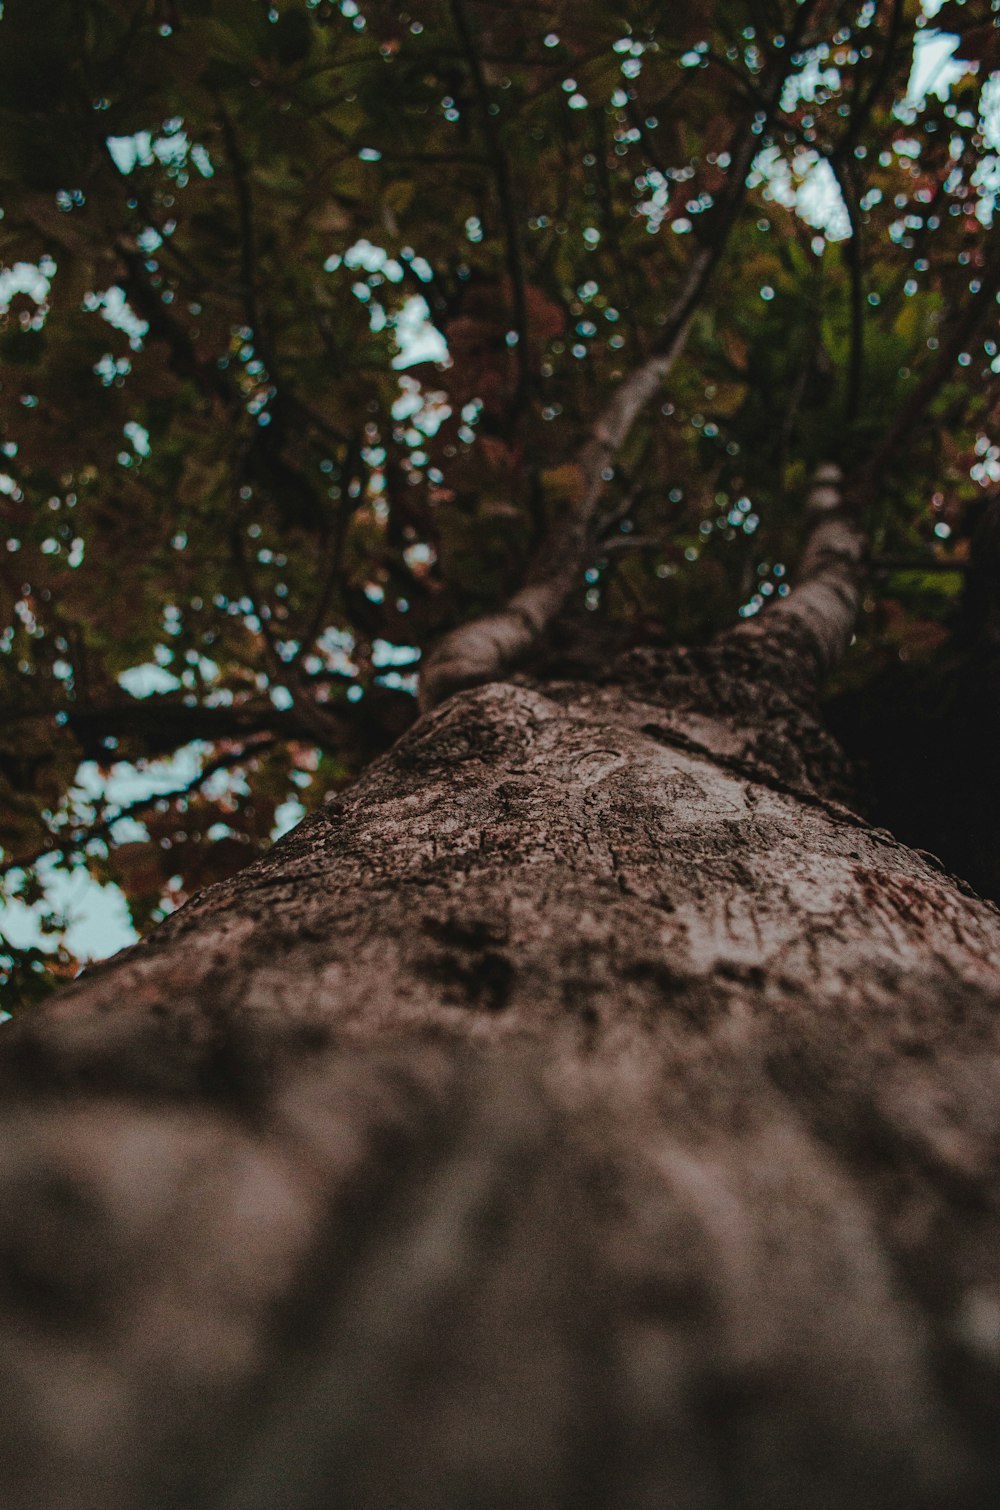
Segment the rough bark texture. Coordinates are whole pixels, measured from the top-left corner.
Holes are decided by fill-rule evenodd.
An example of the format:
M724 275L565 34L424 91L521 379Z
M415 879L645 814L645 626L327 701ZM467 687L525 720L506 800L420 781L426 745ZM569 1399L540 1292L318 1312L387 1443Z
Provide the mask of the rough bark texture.
M981 1507L997 1503L1000 1400L998 910L851 811L844 763L813 712L822 651L792 615L696 652L632 652L599 685L502 683L462 693L422 719L343 801L329 804L244 874L199 896L146 942L84 978L42 1015L4 1030L0 1084L6 1134L1 1211L5 1508L30 1510L319 1510L332 1506L730 1510L734 1507Z

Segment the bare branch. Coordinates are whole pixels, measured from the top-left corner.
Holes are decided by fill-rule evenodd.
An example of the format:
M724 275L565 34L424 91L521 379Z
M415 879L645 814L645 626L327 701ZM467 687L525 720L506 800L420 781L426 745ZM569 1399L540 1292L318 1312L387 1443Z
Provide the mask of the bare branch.
M625 379L595 423L578 462L581 483L579 501L572 515L551 524L533 561L526 584L500 612L459 627L446 636L425 664L421 679L422 707L430 707L457 690L497 678L509 667L521 660L541 639L576 585L598 522L599 507L614 460L648 401L660 388L684 345L695 305L690 299L691 278L680 302L691 307L680 326L673 318L674 341L667 350L658 350ZM706 266L712 254L707 250L700 253L693 272Z
M9 713L5 722L11 727L38 724L50 726L58 713L66 718L64 726L79 743L83 757L105 764L111 756L106 740L132 740L144 760L166 757L193 741L244 741L259 734L269 734L282 741L313 744L333 754L355 753L362 759L385 748L417 714L413 698L407 693L376 685L360 701L318 705L323 719L320 730L311 716L303 716L298 699L288 709L279 709L267 698L220 705L188 704L175 692L139 698L125 697L108 702L80 703L59 710L43 709ZM324 676L308 679L312 685L322 685ZM317 706L311 692L307 692L312 710Z

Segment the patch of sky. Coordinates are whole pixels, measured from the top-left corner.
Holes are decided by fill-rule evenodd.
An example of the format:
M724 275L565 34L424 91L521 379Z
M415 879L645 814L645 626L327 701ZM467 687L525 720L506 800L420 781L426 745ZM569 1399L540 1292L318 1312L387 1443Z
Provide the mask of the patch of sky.
M120 330L129 337L129 343L133 350L141 350L144 338L149 328L148 323L140 318L128 303L124 290L115 284L102 292L91 292L84 296L83 307L89 312L101 312L102 318L115 328Z
M785 83L779 108L786 112L792 112L800 102L814 102L819 91L835 92L840 88L841 77L839 69L833 66L826 66L828 51L825 47L811 54L805 65L800 71L789 76Z
M754 163L747 182L752 188L763 183L765 197L795 211L806 223L822 232L828 241L838 241L849 238L851 232L849 215L832 169L827 161L811 150L802 149L789 163L777 146L770 146L760 153Z
M994 72L986 82L983 87L980 99L980 117L982 134L988 146L1000 150L1000 72Z
M120 380L124 380L131 370L132 365L129 359L124 357L116 358L110 353L105 353L94 365L92 371L99 378L104 387L110 387Z
M305 660L305 668L309 674L315 675L325 670L347 678L352 678L358 675L359 668L352 658L355 645L354 636L348 631L329 626L316 642L316 650Z
M658 232L662 225L668 209L671 191L671 186L665 175L657 170L648 170L644 176L640 187L652 190L649 198L638 206L639 212L647 217L647 231L651 234Z
M46 307L51 287L51 280L58 267L51 257L42 257L37 264L19 262L10 267L0 268L0 314L6 314L13 298L18 294L25 294L41 307Z
M1000 482L1000 444L991 442L990 438L984 435L977 440L975 450L979 460L972 466L970 474L975 481L985 485ZM992 370L1000 370L995 361Z
M447 343L431 321L429 305L421 295L415 295L407 299L395 317L394 326L398 353L392 362L395 368L402 369L420 362L447 362L448 356ZM343 266L352 271L361 270L370 275L379 275L395 285L405 277L404 261L421 281L429 281L434 274L425 260L414 255L411 249L404 249L399 259L391 257L387 251L363 238L342 253L334 253L325 260L324 269L333 273ZM352 286L356 296L369 305L371 327L377 333L384 329L388 321L384 305L372 299L370 286L358 281Z
M151 662L122 671L117 679L120 686L132 696L139 699L180 690L181 684L177 677L168 672L163 666Z
M403 674L397 671L388 671L375 678L380 685L390 689L403 692L415 697L418 691L418 678L416 673Z
M434 564L437 559L436 551L429 543L417 542L405 548L403 552L403 557L409 569L419 574L421 570Z
M383 639L374 639L372 647L372 664L377 669L395 668L412 665L421 658L421 651L416 646L396 645Z
M416 379L403 373L399 380L399 398L393 406L393 418L403 425L408 421L415 433L414 445L418 445L422 437L436 435L452 412L452 408L446 400L446 394L421 388Z
M896 116L905 122L912 122L930 93L942 100L946 100L953 85L970 71L968 63L954 57L960 40L955 34L928 28L918 34L906 97L896 108ZM978 192L976 208L977 217L986 227L992 224L1000 191L1000 158L995 150L986 152L972 175L971 182ZM995 73L984 81L980 96L980 129L986 148L1000 149L1000 77ZM940 10L943 0L924 0L923 9L926 17L931 18Z
M412 249L404 248L401 254L403 260L407 262L411 269L421 282L427 283L432 281L434 274L430 264L423 258L413 254Z
M397 369L403 369L421 362L446 363L449 359L448 347L442 334L431 322L429 305L421 295L415 295L408 299L397 317L395 331L399 353L393 360L393 366Z
M272 842L276 842L300 823L305 816L305 808L296 798L289 798L275 809L274 826L270 835Z
M204 179L212 177L214 172L209 153L203 145L190 143L188 136L180 127L180 123L167 122L164 128L164 134L156 137L149 131L141 131L124 136L106 138L106 146L116 166L123 175L128 175L138 167L148 167L158 163L169 169L179 170L190 160Z
M957 35L936 30L924 30L918 37L906 97L895 113L905 122L913 120L929 94L934 93L940 100L946 100L953 85L969 73L969 64L954 56L959 43ZM1000 74L994 72L983 82L979 103L979 128L987 150L971 177L972 186L978 191L976 209L977 218L986 226L992 225L1000 194ZM941 0L925 0L924 13L932 17L940 8Z
M70 873L56 869L55 859L41 861L37 868L46 896L45 908L68 918L69 925L65 938L70 951L84 962L106 958L138 940L123 893L115 886L102 886L81 869ZM3 933L11 944L20 948L37 947L49 952L55 952L55 944L39 932L38 915L42 909L13 898L4 902L0 919Z
M350 246L341 258L343 264L353 270L361 268L369 273L380 273L390 281L396 283L401 282L404 275L403 267L383 249L376 246L366 239L362 239ZM332 257L326 265L329 270Z
M902 110L919 108L931 92L941 99L946 99L953 84L964 76L968 68L967 64L953 57L959 42L957 35L936 30L923 30L918 34L914 49L913 63ZM925 0L925 13L932 14L940 7L935 4L933 12Z
M802 149L789 162L776 147L768 147L755 159L748 182L754 187L764 183L766 196L793 210L831 242L846 239L851 235L848 212L831 167L818 153ZM913 120L930 92L945 100L954 83L966 74L968 66L954 57L959 37L929 27L918 32L905 98L896 106L896 114L902 121ZM829 48L824 45L812 53L803 68L787 80L780 107L790 112L801 102L811 102L822 92L835 93L841 86L841 72L829 63ZM977 185L980 189L979 215L988 225L1000 183L1000 163L990 156L977 171ZM982 115L990 118L984 132L990 145L1000 145L1000 80L993 78L984 85ZM923 11L929 19L936 14L944 0L924 0Z
M183 747L168 758L146 762L141 767L121 760L104 771L93 761L83 762L78 768L71 798L76 806L94 805L102 802L124 808L137 801L153 798L183 787L196 780L206 758L211 752L211 746L201 741L195 741Z
M136 941L138 936L131 923L123 894L116 886L99 884L81 867L68 872L59 868L56 856L42 860L36 869L44 891L44 901L30 908L15 898L4 903L0 922L3 932L16 947L35 946L54 953L56 943L39 930L39 916L51 910L68 917L67 947L83 961L102 959ZM82 762L67 802L76 822L91 822L103 806L120 809L179 789L195 781L212 747L202 742L192 742L167 759L152 761L141 767L119 761L104 771L93 761ZM116 843L147 841L148 835L141 822L127 816L112 824L111 835ZM145 684L151 692L149 673L161 669L154 666L134 669L145 673ZM229 773L222 773L221 792L233 783Z
M985 145L992 149L983 156L971 179L972 185L978 190L977 216L985 226L992 225L1000 200L1000 73L994 73L983 86L980 98L980 129Z

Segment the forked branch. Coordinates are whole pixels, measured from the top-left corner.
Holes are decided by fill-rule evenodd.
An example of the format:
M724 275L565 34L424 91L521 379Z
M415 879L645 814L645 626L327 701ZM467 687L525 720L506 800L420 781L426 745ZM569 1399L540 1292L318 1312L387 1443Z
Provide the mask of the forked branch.
M650 355L624 379L594 423L577 462L580 480L576 505L569 515L551 522L530 565L524 585L498 612L461 626L449 633L425 662L421 680L421 705L428 709L463 688L498 679L538 646L580 579L601 530L601 503L616 460L642 413L663 384L685 346L693 315L701 304L744 200L748 170L761 144L756 121L775 107L812 8L808 3L800 7L790 44L760 94L763 104L752 120L745 120L733 137L726 189L703 219L703 242L664 321Z

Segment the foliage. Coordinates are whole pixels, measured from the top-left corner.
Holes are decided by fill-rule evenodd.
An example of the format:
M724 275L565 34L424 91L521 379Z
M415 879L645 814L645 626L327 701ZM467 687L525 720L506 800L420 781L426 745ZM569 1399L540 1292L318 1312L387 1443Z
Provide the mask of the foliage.
M989 432L1000 389L990 225L1000 169L1000 18L995 0L949 0L932 23L913 0L728 0L662 7L634 0L492 5L485 0L280 0L7 0L0 23L0 322L3 549L0 561L0 791L8 888L34 894L36 862L47 853L124 888L139 927L259 851L278 825L347 781L411 719L418 658L450 627L495 606L516 587L545 526L575 506L579 448L610 393L649 352L699 248L716 247L720 259L663 398L634 427L608 479L603 533L569 613L697 637L787 588L807 473L829 456L848 464L878 554L905 559L908 576L876 576L862 650L926 644L926 622L945 618L960 579L934 570L951 550L961 565L963 507L998 474ZM938 26L958 37L946 91L907 96L915 43ZM0 977L39 976L45 956L9 950ZM745 190L728 172L752 137L753 164ZM182 753L159 782L135 777Z

